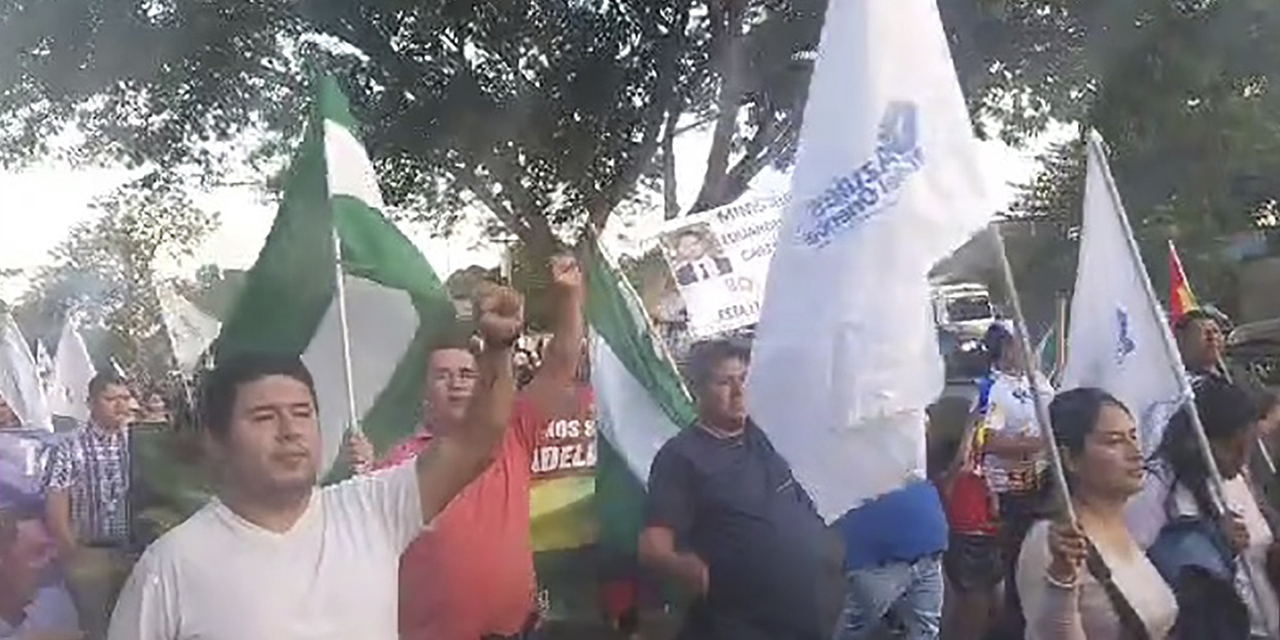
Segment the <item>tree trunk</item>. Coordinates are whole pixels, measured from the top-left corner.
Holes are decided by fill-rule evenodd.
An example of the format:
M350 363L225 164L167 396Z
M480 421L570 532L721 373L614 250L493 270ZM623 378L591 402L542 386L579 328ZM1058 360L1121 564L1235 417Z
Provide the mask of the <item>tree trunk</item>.
M678 187L676 171L676 160L674 150L674 140L676 136L676 126L682 110L678 104L669 111L662 143L663 165L663 177L664 219L669 220L679 217L680 209L678 198Z
M717 23L716 35L719 39L721 85L717 102L717 116L702 186L691 213L709 209L724 203L724 184L729 168L729 157L737 127L737 121L743 90L744 74L746 70L745 50L746 39L743 29L745 12L741 2L728 2L723 4L713 3L711 7L713 18Z

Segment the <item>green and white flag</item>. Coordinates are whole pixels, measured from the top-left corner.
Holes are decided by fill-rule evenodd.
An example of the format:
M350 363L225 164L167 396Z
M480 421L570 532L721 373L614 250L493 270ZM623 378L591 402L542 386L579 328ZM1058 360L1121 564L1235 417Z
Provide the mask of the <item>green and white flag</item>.
M643 490L652 460L663 444L696 417L694 406L671 359L667 355L659 336L654 335L639 299L626 281L593 246L585 257L588 291L587 304L592 382L596 405L596 421L601 438L598 442L596 494L600 519L600 545L615 551L633 554L642 522Z
M349 418L336 282L334 233L340 242L354 385L354 404L364 432L379 451L412 432L419 420L428 344L439 331L450 330L456 315L441 281L416 247L384 215L385 209L372 164L355 134L356 125L345 98L331 77L318 80L315 101L304 138L287 175L284 194L272 230L217 341L215 358L222 359L243 351L301 355L315 379L324 447L321 469L330 470L338 455Z

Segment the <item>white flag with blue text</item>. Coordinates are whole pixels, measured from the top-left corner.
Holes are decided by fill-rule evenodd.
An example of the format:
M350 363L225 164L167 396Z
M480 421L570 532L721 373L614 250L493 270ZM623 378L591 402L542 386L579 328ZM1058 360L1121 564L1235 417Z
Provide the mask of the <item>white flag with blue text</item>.
M1108 164L1103 141L1096 132L1091 132L1087 147L1088 158L1078 270L1070 316L1067 345L1067 360L1061 388L1097 387L1105 390L1124 402L1138 422L1143 452L1149 455L1159 443L1169 418L1192 396L1167 321L1157 302Z
M751 413L792 467L826 519L833 520L860 503L903 486L924 473L924 410L942 391L944 374L930 309L928 271L988 223L994 210L987 196L977 146L934 0L864 0L830 3L807 104L792 188L792 203L784 216L756 335L748 401Z

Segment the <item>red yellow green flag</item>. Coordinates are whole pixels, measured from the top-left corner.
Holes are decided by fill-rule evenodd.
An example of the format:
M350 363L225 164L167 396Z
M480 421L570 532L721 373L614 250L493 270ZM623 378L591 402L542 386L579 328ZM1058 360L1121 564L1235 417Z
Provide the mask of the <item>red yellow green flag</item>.
M1181 262L1173 242L1170 239L1168 258L1170 277L1170 287L1169 306L1170 320L1175 323L1185 314L1198 306L1185 275Z

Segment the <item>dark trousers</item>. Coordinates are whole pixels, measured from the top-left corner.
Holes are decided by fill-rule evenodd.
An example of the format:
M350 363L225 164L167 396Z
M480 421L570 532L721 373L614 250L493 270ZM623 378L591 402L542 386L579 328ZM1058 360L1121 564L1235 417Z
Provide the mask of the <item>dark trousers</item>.
M691 607L676 640L829 640L828 636L816 630L808 631L782 629L772 625L768 625L728 611L719 611L707 606L705 602L698 602Z
M1036 493L1016 494L1004 494L999 497L1001 547L1004 553L1003 562L1004 586L1004 610L998 633L1002 640L1022 640L1026 628L1016 587L1016 570L1022 543L1031 527L1042 513L1046 491Z

